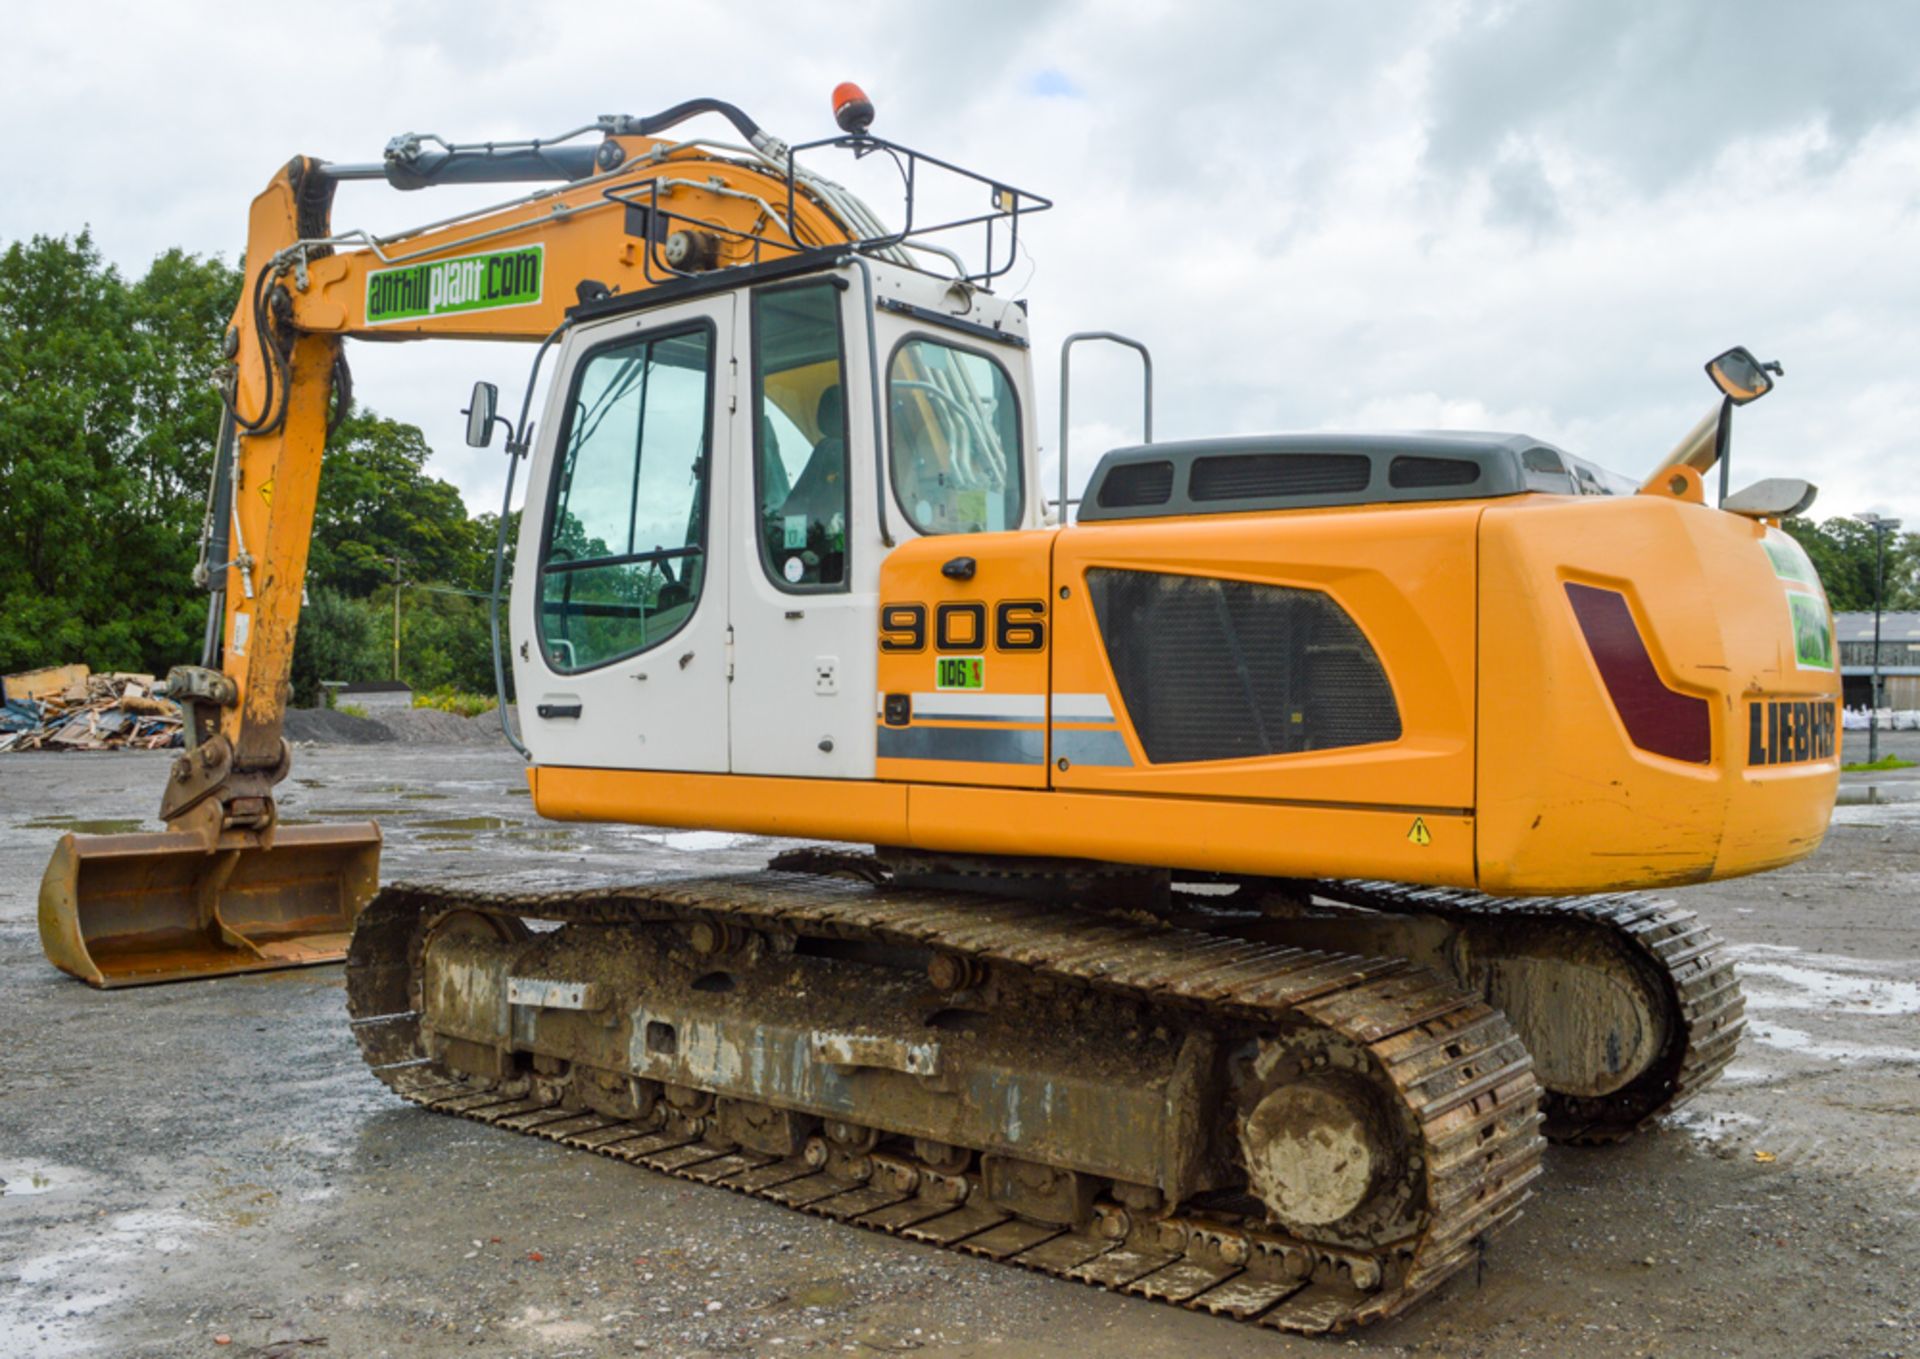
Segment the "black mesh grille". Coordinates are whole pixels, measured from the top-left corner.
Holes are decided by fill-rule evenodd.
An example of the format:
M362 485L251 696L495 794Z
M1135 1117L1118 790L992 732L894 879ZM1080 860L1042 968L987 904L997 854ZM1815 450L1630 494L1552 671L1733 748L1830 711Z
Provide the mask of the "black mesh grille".
M1120 465L1105 478L1098 495L1098 503L1104 507L1133 507L1165 504L1171 497L1173 481L1173 466L1170 460Z
M1389 472L1389 484L1395 488L1421 488L1471 485L1480 478L1479 465L1471 460L1415 456L1400 456L1392 460Z
M1269 585L1149 572L1098 568L1087 572L1091 597L1121 696L1150 762L1157 764L1241 758L1394 741L1402 734L1396 703L1377 656L1347 613L1325 593Z
M1366 490L1371 476L1371 460L1364 455L1289 453L1273 454L1217 455L1196 459L1190 472L1189 495L1195 501L1207 501L1347 493Z

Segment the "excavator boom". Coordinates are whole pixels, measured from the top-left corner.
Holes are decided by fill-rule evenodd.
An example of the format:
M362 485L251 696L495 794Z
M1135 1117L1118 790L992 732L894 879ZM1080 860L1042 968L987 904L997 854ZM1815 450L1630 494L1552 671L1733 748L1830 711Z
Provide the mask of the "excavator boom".
M159 810L168 830L157 834L64 837L43 877L38 911L44 949L56 966L100 988L340 961L354 917L377 889L380 833L374 824L280 827L272 791L291 766L282 731L324 449L342 400L343 338L545 340L580 302L684 284L702 272L840 249L883 233L857 199L795 168L790 151L727 103L699 99L650 118L602 118L597 146L455 147L416 137L395 138L381 166L337 166L302 156L285 165L250 207L243 295L227 338L226 415L213 542L227 547L208 563L219 643L198 667L176 668L167 689L187 710L188 747L174 763ZM335 235L330 210L339 184L378 177L399 188L515 181L555 181L510 203L387 236ZM723 149L654 135L703 112L725 115L751 146Z

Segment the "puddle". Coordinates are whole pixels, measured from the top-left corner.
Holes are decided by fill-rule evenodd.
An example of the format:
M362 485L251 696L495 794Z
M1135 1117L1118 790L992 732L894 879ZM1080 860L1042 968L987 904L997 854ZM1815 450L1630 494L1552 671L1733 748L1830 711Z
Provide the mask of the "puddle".
M412 809L389 807L361 807L349 806L316 808L312 809L315 816L322 818L357 819L403 819L417 816L422 813Z
M1843 785L1839 788L1836 799L1836 807L1876 806L1920 801L1920 782L1905 781L1891 784Z
M1904 827L1920 820L1920 801L1884 796L1870 802L1863 795L1850 800L1843 796L1836 804L1831 819L1834 824L1862 826ZM1842 793L1862 791L1842 789Z
M1664 1122L1669 1126L1684 1131L1697 1141L1711 1145L1738 1138L1761 1128L1761 1120L1751 1115L1728 1111L1707 1112L1695 1109L1684 1109L1667 1116Z
M568 829L520 829L508 833L507 838L518 846L537 852L555 853L576 851L582 847L582 842L575 831Z
M1802 1030L1758 1020L1749 1020L1748 1034L1752 1040L1768 1047L1821 1061L1845 1065L1879 1064L1920 1065L1920 1049L1884 1045L1837 1042L1820 1039Z
M645 842L684 852L705 852L731 848L754 838L743 834L712 831L687 831L666 833L639 833L634 837Z
M137 1255L173 1255L187 1248L189 1239L205 1230L205 1223L183 1213L164 1210L139 1210L117 1214L92 1229L84 1240L10 1263L21 1284L59 1289L59 1301L29 1300L23 1289L12 1307L0 1294L0 1338L12 1331L27 1333L30 1326L37 1343L43 1346L59 1338L40 1330L34 1322L67 1320L92 1313L118 1300L118 1292L134 1286L125 1262ZM34 1354L55 1353L52 1348L35 1348Z
M1920 1014L1920 982L1898 974L1906 970L1901 964L1839 955L1813 954L1778 945L1740 945L1729 950L1739 968L1749 1012L1773 1010L1860 1016L1892 1016Z
M418 834L414 838L422 842L453 842L470 843L475 837L474 832L464 831L429 831Z
M50 1163L31 1161L0 1161L0 1199L13 1199L58 1192L84 1186L89 1178L79 1170Z
M49 816L22 823L18 828L35 829L59 829L82 834L100 835L133 833L147 829L159 829L144 819L85 819L63 816Z
M443 793L428 791L411 791L400 794L404 800L447 800L450 795Z
M520 820L494 816L479 815L466 817L430 819L418 822L419 828L443 831L463 831L470 832L504 830L521 826Z

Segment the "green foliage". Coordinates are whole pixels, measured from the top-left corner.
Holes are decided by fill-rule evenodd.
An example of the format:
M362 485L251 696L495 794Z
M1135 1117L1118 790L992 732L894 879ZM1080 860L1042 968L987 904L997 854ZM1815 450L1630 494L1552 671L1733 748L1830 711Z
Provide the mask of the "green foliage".
M324 704L323 681L363 681L387 677L391 668L390 633L384 628L382 615L375 605L345 596L322 585L311 588L296 634L292 679L294 703L315 708Z
M0 672L66 662L155 673L199 658L208 598L190 583L221 412L214 384L220 341L240 293L240 273L221 261L170 250L135 281L121 277L85 233L13 243L0 256L0 600ZM391 586L395 557L407 583L490 590L497 516L469 517L455 487L426 473L429 448L418 428L365 412L350 417L330 442L321 478L307 582L310 602L297 634L293 679L296 703L320 702L320 680L382 679L391 673ZM403 677L415 683L491 693L492 667L485 602L409 588L403 592Z
M413 707L450 712L470 718L492 711L497 705L492 692L482 693L462 692L450 686L442 686L427 692L415 692Z
M394 578L396 556L404 579L441 583L463 582L477 576L485 559L477 557L479 535L456 488L423 472L430 450L419 428L364 412L349 417L328 444L319 491L309 572L313 578L346 593L363 597Z
M82 659L96 668L163 672L172 663L197 657L207 602L189 583L205 481L218 424L218 398L208 380L218 341L239 292L239 275L222 262L170 250L133 284L103 262L88 233L70 239L41 237L11 244L0 258L0 572L0 671Z
M1872 611L1876 600L1876 533L1855 519L1835 517L1819 523L1804 519L1789 519L1784 527L1801 543L1818 572L1834 611ZM1920 535L1890 534L1885 545L1885 610L1920 608Z
M1889 753L1872 762L1861 761L1842 764L1842 769L1846 772L1882 772L1915 767L1915 762Z
M419 692L453 689L491 694L495 689L487 601L422 589L409 589L402 592L402 677Z

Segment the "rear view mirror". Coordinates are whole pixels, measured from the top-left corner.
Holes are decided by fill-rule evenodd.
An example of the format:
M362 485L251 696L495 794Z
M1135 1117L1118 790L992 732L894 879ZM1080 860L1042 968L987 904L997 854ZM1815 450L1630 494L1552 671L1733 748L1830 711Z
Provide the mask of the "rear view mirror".
M1778 365L1764 365L1744 348L1736 346L1713 359L1706 367L1707 373L1726 398L1736 405L1743 405L1764 395L1771 390L1773 384L1767 370Z
M463 412L467 417L466 443L471 447L482 448L489 446L498 403L498 390L494 384L480 380L474 384L470 406Z

